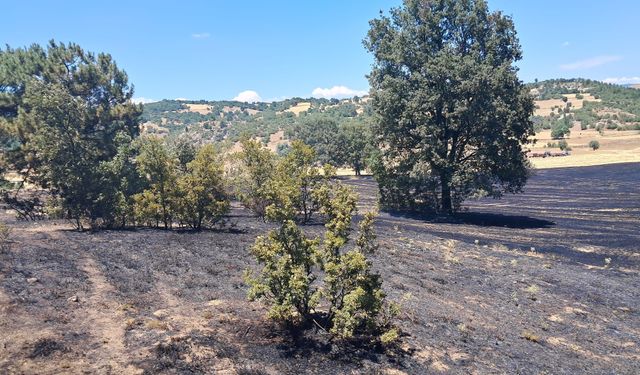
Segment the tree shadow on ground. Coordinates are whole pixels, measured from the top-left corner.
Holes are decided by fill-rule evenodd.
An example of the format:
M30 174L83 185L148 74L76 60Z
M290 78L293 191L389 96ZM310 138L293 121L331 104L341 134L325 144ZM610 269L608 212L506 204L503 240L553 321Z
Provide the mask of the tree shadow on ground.
M270 326L268 330L264 327L255 327L251 330L239 329L240 333L233 333L229 331L205 332L196 330L180 336L167 339L155 344L152 355L139 361L134 361L135 365L150 373L177 371L179 373L209 373L212 365L224 359L228 359L238 373L255 374L267 374L266 368L274 369L279 373L298 373L300 369L319 374L350 373L357 372L366 363L387 364L400 369L419 369L422 365L411 357L412 352L400 350L399 346L384 348L369 342L356 340L349 342L331 340L329 335L308 327L296 329ZM242 331L250 333L245 336Z
M432 223L452 224L471 225L483 227L501 227L517 229L536 229L549 228L557 225L553 221L518 215L508 215L491 213L471 212L467 212L457 213L453 215L440 215L420 213L411 213L396 211L386 211L391 216L424 221Z

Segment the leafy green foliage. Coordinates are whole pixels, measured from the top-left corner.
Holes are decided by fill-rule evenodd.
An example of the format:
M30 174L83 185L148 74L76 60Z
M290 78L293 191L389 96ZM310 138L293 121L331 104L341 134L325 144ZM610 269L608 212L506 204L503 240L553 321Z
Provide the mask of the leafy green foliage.
M122 192L118 190L121 177L109 165L122 143L138 135L138 125L141 108L130 101L134 90L129 86L126 73L118 68L110 55L88 53L75 44L59 44L52 41L45 49L37 45L24 49L12 49L0 50L0 126L10 140L4 143L8 167L15 171L26 171L24 178L45 188L58 196L67 217L74 219L78 229L83 229L83 220L89 220L91 227L114 226Z
M157 226L161 221L166 229L171 228L176 221L198 231L204 226L211 226L219 222L229 209L229 200L227 196L224 177L223 162L212 144L208 144L196 149L194 158L183 166L176 151L181 150L166 145L161 139L154 137L146 137L139 140L140 150L137 160L138 172L147 179L148 188L133 196L136 221L141 225Z
M260 299L270 306L268 317L288 323L300 323L308 321L321 312L314 309L324 303L329 306L326 316L330 332L340 339L349 339L356 336L373 337L389 343L397 339L398 333L390 322L397 309L395 305L386 304L380 276L371 270L372 265L367 256L377 249L373 227L375 213L367 213L360 224L359 235L353 248L345 251L350 237L352 218L356 210L356 196L348 187L338 185L323 185L317 190L318 202L326 219L324 241L308 239L290 218L283 220L279 229L271 231L267 237L259 237L252 249L252 253L263 266L261 273L257 277L248 271L245 277L250 287L248 297L253 300ZM319 285L314 282L320 279L320 275L325 277Z
M569 146L567 141L566 140L562 140L558 142L558 147L563 151L570 151L571 149Z
M373 253L377 247L375 240L375 235L372 231L375 214L371 212L366 214L360 224L360 231L355 248L341 253L335 244L342 242L344 246L348 240L348 233L342 229L350 224L352 207L350 199L340 199L341 203L334 204L334 208L343 211L327 222L327 233L325 237L325 258L323 263L325 288L322 292L330 302L329 316L332 323L331 332L341 338L350 338L357 334L379 334L383 329L390 328L385 324L381 324L380 319L383 311L385 294L382 290L382 281L379 275L371 271L371 263L367 258L367 254Z
M276 162L275 156L259 142L251 140L245 140L242 142L243 150L239 156L241 164L240 169L240 175L238 179L234 184L236 188L236 194L247 208L251 210L258 216L264 218L266 217L266 209L271 203L270 198L269 183L272 179L275 170Z
M293 137L300 140L314 149L317 154L319 162L336 164L334 158L339 152L339 146L336 141L336 136L339 130L338 122L332 118L323 114L314 114L305 117L301 122L296 125L293 133Z
M600 148L600 144L599 141L595 140L593 140L589 142L588 147L592 149L594 151L599 149Z
M286 155L279 157L275 156L258 142L254 141L243 141L244 149L240 156L243 163L244 175L237 183L239 194L246 206L259 216L272 221L281 222L288 219L305 222L311 219L312 214L318 210L319 206L316 192L320 187L329 183L335 172L330 166L325 166L324 171L320 171L314 164L315 158L315 151L300 141L293 141Z
M523 147L534 133L531 117L535 105L526 87L519 81L514 63L522 57L512 20L498 12L490 13L484 0L459 2L451 0L429 1L406 0L402 7L393 9L390 16L372 20L365 46L375 57L375 64L369 78L372 89L372 105L378 117L374 127L374 137L381 151L373 167L380 189L382 203L391 209L416 209L449 213L456 210L464 199L480 190L493 197L499 197L506 192L520 192L528 177L528 162Z
M538 82L528 85L533 90L538 100L551 99L559 99L568 94L576 94L576 100L585 100L581 109L565 108L566 112L571 112L577 122L579 121L583 130L590 128L603 128L623 130L629 130L640 129L640 91L632 88L585 79L558 79ZM592 95L598 101L588 100L587 93ZM618 112L612 115L611 111Z
M343 123L338 133L336 143L338 147L337 157L335 161L335 165L347 166L352 168L357 176L361 175L362 170L367 166L367 162L373 151L373 143L370 125L366 123L361 119L354 119Z
M213 139L217 141L225 140L231 142L249 138L260 139L265 143L269 141L269 136L281 130L292 140L300 140L313 147L316 152L316 159L320 164L329 163L336 166L352 166L359 173L364 167L364 161L369 157L370 127L372 112L369 105L356 98L339 100L293 98L278 102L266 103L241 103L233 101L176 101L164 100L160 102L145 104L143 118L161 127L146 127L148 133L168 133L170 138L179 138L188 133L193 139ZM288 110L302 102L307 102L311 105L309 109L296 115ZM188 106L193 104L205 105L209 112L204 114L190 111ZM284 155L288 144L280 143L278 153ZM356 126L357 132L353 131Z
M570 134L570 128L568 124L563 121L558 121L560 122L555 123L552 129L551 133L551 137L554 139L561 139Z
M176 204L177 172L177 160L163 143L161 139L154 137L147 137L140 140L140 153L137 159L138 168L141 175L145 176L150 187L134 198L138 206L135 210L139 213L138 220L146 223L150 223L155 219L163 222L165 229L171 228L174 220L174 208Z
M312 308L317 305L319 298L318 290L312 284L316 278L312 271L314 264L314 256L318 241L306 238L293 221L285 220L279 229L271 231L266 237L258 237L251 251L258 261L264 265L260 275L256 278L250 273L246 274L245 278L250 287L248 296L251 300L260 299L270 305L269 317L273 319L293 323L308 319Z
M178 219L197 231L202 228L203 224L210 226L220 221L223 216L228 212L230 207L224 184L222 162L213 145L209 144L200 148L197 152L194 159L187 164L185 174L179 177L176 188L177 189L176 210Z

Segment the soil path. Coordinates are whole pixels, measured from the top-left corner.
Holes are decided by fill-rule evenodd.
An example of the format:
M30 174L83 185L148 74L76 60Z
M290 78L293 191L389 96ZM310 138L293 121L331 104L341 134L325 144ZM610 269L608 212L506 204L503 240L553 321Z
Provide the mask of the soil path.
M91 288L83 304L86 305L76 315L79 324L87 328L101 344L99 347L88 349L87 356L105 364L101 367L119 374L133 374L140 373L144 371L126 362L130 354L125 344L125 324L126 318L121 308L121 304L116 301L116 292L114 288L109 282L95 261L89 257L84 257L80 263L80 269L87 274ZM72 295L70 303L74 303Z

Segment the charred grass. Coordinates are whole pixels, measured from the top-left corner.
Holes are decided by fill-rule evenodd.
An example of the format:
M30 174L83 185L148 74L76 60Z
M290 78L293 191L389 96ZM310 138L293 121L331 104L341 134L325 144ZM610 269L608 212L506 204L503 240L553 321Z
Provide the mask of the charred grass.
M231 218L237 225L233 231L182 232L155 230L111 231L84 233L71 232L63 221L12 222L12 244L0 258L0 373L226 373L231 374L334 373L609 373L632 374L640 372L640 305L638 214L640 166L636 164L595 168L540 171L532 180L524 195L470 203L467 217L447 221L382 213L376 227L382 247L374 258L375 267L383 276L386 293L403 307L398 323L404 335L398 348L385 349L360 342L338 343L319 329L292 330L264 319L264 306L246 301L246 287L241 279L244 269L257 266L246 249L270 227L236 206ZM372 179L347 180L360 192L363 210L374 206L376 191ZM305 229L314 234L323 228L313 224ZM517 217L528 218L520 227L513 224Z

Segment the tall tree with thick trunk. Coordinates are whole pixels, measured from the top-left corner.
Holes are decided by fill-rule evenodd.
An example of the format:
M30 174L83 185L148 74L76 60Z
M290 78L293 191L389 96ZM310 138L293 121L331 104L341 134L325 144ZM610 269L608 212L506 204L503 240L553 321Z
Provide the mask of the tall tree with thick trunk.
M523 147L534 133L531 117L534 107L533 100L518 76L514 63L521 58L521 51L512 20L499 12L490 12L485 0L405 0L402 7L392 9L389 15L370 21L370 29L364 43L376 60L369 78L373 107L378 117L373 132L380 151L378 160L372 167L378 181L383 205L393 209L414 209L453 213L468 196L479 193L499 198L504 192L516 193L521 191L528 177L529 165Z

